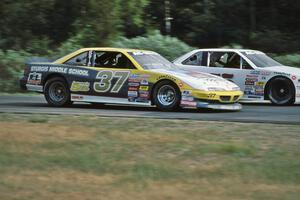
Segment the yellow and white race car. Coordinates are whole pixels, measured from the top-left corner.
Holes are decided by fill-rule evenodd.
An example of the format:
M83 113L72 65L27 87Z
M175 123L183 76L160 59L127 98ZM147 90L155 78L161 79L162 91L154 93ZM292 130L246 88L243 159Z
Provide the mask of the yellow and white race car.
M74 52L51 63L34 63L26 64L24 75L20 81L21 88L26 90L40 92L44 93L46 99L49 104L53 106L64 106L76 102L105 103L113 104L140 105L156 106L161 110L169 111L174 110L180 107L187 108L204 108L228 110L240 110L241 106L238 102L242 95L239 87L233 83L224 79L210 74L185 70L180 69L157 53L151 51L113 48L85 48Z

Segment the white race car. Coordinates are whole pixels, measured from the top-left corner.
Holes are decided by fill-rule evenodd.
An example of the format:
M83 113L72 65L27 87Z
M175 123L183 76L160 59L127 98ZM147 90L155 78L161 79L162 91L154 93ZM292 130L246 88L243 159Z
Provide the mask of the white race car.
M283 65L274 60L262 52L254 50L234 49L199 49L190 52L178 58L174 62L175 64L183 69L205 72L220 76L233 82L239 86L244 93L242 101L254 101L263 102L267 100L277 105L289 105L300 102L300 69L286 66Z

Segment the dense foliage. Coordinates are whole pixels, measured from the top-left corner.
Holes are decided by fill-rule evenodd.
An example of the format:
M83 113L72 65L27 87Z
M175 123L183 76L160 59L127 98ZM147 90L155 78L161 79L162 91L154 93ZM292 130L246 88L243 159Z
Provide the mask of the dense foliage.
M264 1L254 0L232 0L228 1L216 0L169 0L170 16L166 16L166 0L62 0L1 0L0 8L0 91L6 91L13 90L17 87L15 83L23 68L23 64L28 57L37 56L55 58L75 50L81 47L94 46L112 46L149 49L157 51L168 58L173 59L183 53L188 51L194 47L204 48L209 47L218 47L235 44L248 48L257 49L273 54L277 59L285 64L300 66L300 56L298 47L300 46L300 18L298 12L300 8L300 1L294 0L268 0ZM171 17L171 27L170 36L166 36L166 28L165 21L166 17Z

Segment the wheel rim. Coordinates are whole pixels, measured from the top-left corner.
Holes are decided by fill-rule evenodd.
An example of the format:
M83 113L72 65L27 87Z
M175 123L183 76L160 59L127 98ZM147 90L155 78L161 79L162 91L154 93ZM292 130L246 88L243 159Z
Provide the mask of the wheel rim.
M166 86L163 86L159 89L157 94L157 98L160 104L162 104L164 106L168 106L173 104L176 100L176 93L175 89L172 86L168 85L164 85Z
M52 83L49 88L49 95L52 100L56 102L59 102L65 99L66 95L66 91L64 86L63 84L59 82L54 82L56 83Z
M285 103L290 100L292 96L292 92L287 82L285 81L277 81L273 83L270 92L270 96L273 100L274 101L278 103Z

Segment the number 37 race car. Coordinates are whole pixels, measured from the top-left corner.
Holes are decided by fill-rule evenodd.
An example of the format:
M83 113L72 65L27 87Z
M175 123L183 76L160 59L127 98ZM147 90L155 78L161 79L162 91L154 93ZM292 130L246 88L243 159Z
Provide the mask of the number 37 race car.
M20 81L21 88L26 90L39 92L43 92L48 103L53 106L65 106L75 102L103 103L116 104L157 106L161 110L169 111L175 110L180 107L187 108L203 108L229 110L240 110L241 106L238 101L242 96L240 88L233 83L215 75L199 72L194 72L180 69L157 53L151 51L111 48L85 48L74 52L51 63L34 63L26 64L23 76Z

